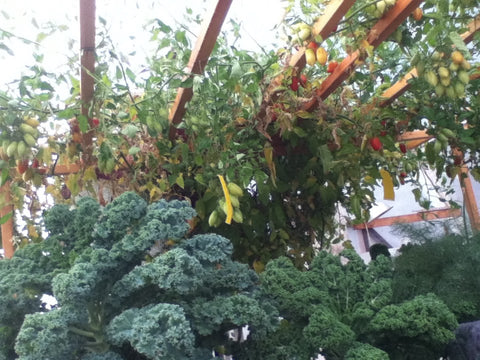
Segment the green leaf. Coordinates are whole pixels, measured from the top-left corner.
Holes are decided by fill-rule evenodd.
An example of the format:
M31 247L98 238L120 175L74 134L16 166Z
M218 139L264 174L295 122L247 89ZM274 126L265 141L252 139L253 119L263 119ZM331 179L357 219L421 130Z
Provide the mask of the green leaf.
M4 44L2 43L0 43L0 49L6 51L9 55L14 56L14 54L12 50Z
M41 90L45 90L49 91L54 92L54 88L48 83L43 81L39 83L38 86Z
M8 220L12 218L13 214L13 211L9 212L9 213L5 215L0 218L0 225L1 225L5 224Z
M5 184L9 177L9 173L8 168L3 168L1 172L0 181L0 186L3 186Z
M186 37L185 31L176 31L175 34L175 38L177 41L185 46L188 46L188 41Z
M129 149L128 153L131 155L134 155L138 153L141 149L139 147L133 146Z
M478 182L480 182L480 168L478 167L476 167L472 169L471 168L470 173L474 179Z
M437 155L435 152L434 147L434 143L432 142L428 142L425 148L425 153L428 163L431 165L435 164L436 156Z
M85 133L88 129L89 125L88 124L88 118L84 115L78 115L77 118L79 126L81 132Z
M66 109L61 111L57 113L57 117L60 119L69 119L75 116L75 110L70 108L68 108Z
M180 87L185 88L191 88L193 85L193 77L188 77L187 79L181 82Z
M332 167L333 163L332 164L333 158L333 157L327 145L323 145L319 147L319 151L323 169L324 175L328 173Z
M36 42L40 42L46 38L47 36L48 35L43 32L42 32L38 34L36 38Z
M454 32L450 32L449 37L452 42L458 50L459 50L465 54L470 54L470 53L464 42L462 38L458 33Z
M135 82L136 75L135 77L135 75L128 67L125 72L129 79L133 82Z
M110 88L112 83L111 82L107 75L105 73L102 77L102 83L107 87L105 88Z
M175 183L183 189L184 189L184 182L183 175L181 172L176 179Z
M421 198L422 194L421 190L418 188L414 189L413 188L412 192L414 195L416 201L419 202Z
M303 138L307 136L308 135L302 128L298 127L295 127L294 126L293 131L298 137Z
M232 66L230 77L233 79L238 79L242 76L243 72L239 62L235 62Z
M239 161L244 157L247 155L243 153L238 153L240 154L236 154L236 156L235 156L237 161Z
M131 138L135 137L138 132L139 132L139 128L136 126L132 124L128 124L125 128L122 129L121 133L126 136Z
M121 70L119 66L117 66L116 69L116 79L121 79L123 75Z

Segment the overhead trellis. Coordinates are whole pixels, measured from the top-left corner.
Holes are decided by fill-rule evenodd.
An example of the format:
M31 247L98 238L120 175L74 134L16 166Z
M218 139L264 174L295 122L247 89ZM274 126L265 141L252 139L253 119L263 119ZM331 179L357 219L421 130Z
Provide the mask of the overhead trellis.
M93 99L94 80L91 75L95 70L95 0L80 0L80 51L82 116L86 117L91 126L91 120L87 104ZM213 5L202 25L201 32L193 49L186 71L191 74L202 74L204 70L233 0L217 0ZM422 2L422 0L397 0L394 6L373 25L366 38L368 45L376 48L391 35ZM338 66L322 83L316 91L315 96L303 105L305 111L314 111L319 101L324 100L338 88L352 73L366 54L357 49L347 56ZM313 36L317 35L324 40L328 38L351 7L355 4L355 0L330 0L325 10L312 27ZM170 138L174 140L177 126L182 122L186 105L193 97L193 88L178 88L176 98L169 112ZM478 231L480 227L480 218L476 201L466 166L459 175L464 193L466 206L472 227ZM399 81L384 92L381 97L381 101L377 106L384 107L389 105L409 88L410 80L417 76L416 69L412 69ZM406 142L409 148L420 146L432 137L422 130L401 134L397 140ZM13 233L13 217L2 224L2 240L6 257L12 257L14 249L12 241ZM78 172L82 166L78 164L59 164L51 169L38 169L38 171L50 175L58 175ZM294 68L299 73L306 65L305 48L301 47L292 55L287 68ZM88 131L83 134L82 141L84 165L95 161L90 150L94 132ZM474 35L480 28L480 19L478 16L469 26L469 30L461 35L466 44L472 40ZM440 210L424 216L412 215L411 221L432 217L453 216L452 212ZM266 115L266 108L272 100L271 93L265 93L264 102L257 116L261 118ZM9 205L2 209L0 215L5 219L13 210L13 206ZM272 83L268 91L272 91L282 82L283 77L279 76ZM1 191L9 197L9 184L5 184ZM378 221L364 226L381 226ZM389 221L399 220L398 217ZM453 215L459 216L458 211Z

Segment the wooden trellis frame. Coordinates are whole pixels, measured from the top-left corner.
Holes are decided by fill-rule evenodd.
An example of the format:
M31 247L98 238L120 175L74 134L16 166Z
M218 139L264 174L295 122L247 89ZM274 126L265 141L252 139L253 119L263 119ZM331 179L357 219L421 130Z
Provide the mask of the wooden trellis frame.
M233 0L218 0L216 5L207 16L202 26L202 29L191 55L186 70L192 74L202 74L204 70L216 42L218 36L231 4ZM181 88L178 89L176 98L170 110L169 116L170 130L169 137L172 141L175 137L176 131L175 126L181 122L185 113L185 106L191 99L193 95L193 87Z
M392 225L397 222L410 222L444 218L461 216L461 212L451 209L438 209L416 214L405 215L379 219L374 220L368 223L355 226L356 229L369 228ZM458 175L466 209L473 231L477 232L480 231L480 215L475 194L467 166L463 165ZM415 67L393 85L382 93L381 97L383 99L379 106L386 107L407 91L410 86L410 81L419 76ZM408 132L399 136L398 140L406 143L408 149L416 148L433 138L424 131L420 131ZM480 30L480 15L468 24L468 30L461 35L463 41L467 44L472 41L476 32Z
M94 72L95 56L95 0L80 0L81 67L81 88L82 114L91 120L88 115L88 109L85 105L89 103L93 97L94 79L88 74ZM193 74L201 74L204 70L231 4L233 0L217 0L216 5L208 15L202 26L202 30L194 48L187 69ZM398 27L423 0L398 0L395 5L374 25L368 35L367 40L370 46L377 47L395 31ZM359 59L366 54L356 51L345 58L334 72L325 80L317 91L317 98L305 104L305 110L312 110L317 104L317 99L326 99L348 77L357 65ZM338 23L355 2L355 0L330 0L324 14L316 22L313 27L313 35L319 35L325 40L333 32ZM193 88L180 88L169 114L170 130L170 138L175 139L176 127L182 120L185 112L185 106L191 99L193 95ZM380 106L386 106L408 89L408 80L415 76L415 69L383 94L384 99ZM12 257L14 249L11 240L13 233L13 218L2 225L2 239L6 257ZM406 141L409 147L417 146L423 142L428 141L429 136L421 132L402 134L399 140ZM475 198L467 195L466 199L472 224L476 229L480 229L480 222ZM92 132L87 132L82 138L82 145L85 150L83 160L85 165L91 163ZM305 49L301 49L292 56L289 66L301 71L305 65ZM60 175L78 172L81 167L77 164L72 165L57 165L53 175ZM478 29L480 17L470 25L469 31L462 35L465 42L471 41L473 35ZM10 194L8 182L0 191L8 198ZM0 215L13 211L13 206L9 205L0 211ZM469 183L468 170L464 167L461 172L468 172L464 183ZM265 106L258 115L265 115ZM274 81L282 81L281 76ZM38 170L45 173L47 169Z
M89 74L93 74L95 69L95 0L79 0L80 24L80 38L81 92L82 114L91 120L88 115L88 105L93 98L94 88L94 78ZM14 230L13 215L8 221L1 225L2 244L5 258L11 258L14 253L14 246L13 242ZM52 171L46 168L37 169L38 173L53 175L64 175L78 172L81 167L77 164L59 164L54 167ZM10 182L7 182L0 190L4 197L5 202L9 204L0 210L0 216L4 216L15 211L12 201L10 186ZM84 164L90 164L92 161L91 153L93 132L88 132L82 135L82 145L84 149Z

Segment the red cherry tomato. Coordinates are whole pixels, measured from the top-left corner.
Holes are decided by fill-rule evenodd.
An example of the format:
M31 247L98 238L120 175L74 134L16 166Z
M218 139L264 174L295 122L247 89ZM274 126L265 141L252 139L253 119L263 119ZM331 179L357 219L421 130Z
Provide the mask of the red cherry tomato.
M383 145L381 141L378 137L374 137L369 140L370 144L375 151L379 151L382 147Z
M330 61L328 65L327 70L328 73L333 73L336 68L337 68L338 64L338 62L334 61Z

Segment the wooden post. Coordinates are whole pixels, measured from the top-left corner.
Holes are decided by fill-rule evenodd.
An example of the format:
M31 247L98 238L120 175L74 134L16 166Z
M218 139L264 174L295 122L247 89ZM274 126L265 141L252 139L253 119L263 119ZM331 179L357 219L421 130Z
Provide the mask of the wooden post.
M80 87L82 107L82 115L87 117L91 128L93 127L89 115L88 108L93 98L94 88L94 78L89 74L93 74L95 70L95 0L80 0L80 42L81 82L81 87ZM92 148L93 131L88 131L82 135L83 162L87 166L93 163Z
M469 174L468 168L465 165L461 170L459 177L461 187L463 196L464 202L469 219L472 229L473 233L477 233L480 232L480 218L479 211L471 180Z
M1 226L1 232L2 246L4 250L4 254L5 258L10 258L14 255L13 236L14 225L13 216L3 224ZM0 210L0 217L6 216L8 214L14 211L14 208L12 203L11 194L10 183L8 182L0 188L0 192L4 197L3 201L7 204Z

